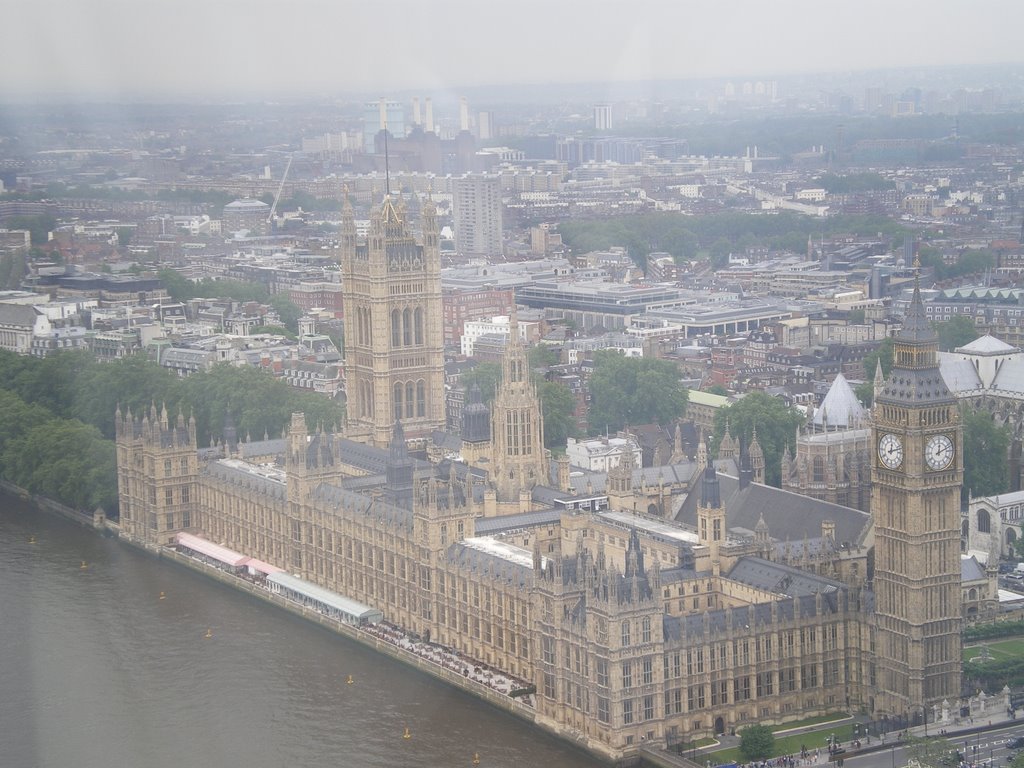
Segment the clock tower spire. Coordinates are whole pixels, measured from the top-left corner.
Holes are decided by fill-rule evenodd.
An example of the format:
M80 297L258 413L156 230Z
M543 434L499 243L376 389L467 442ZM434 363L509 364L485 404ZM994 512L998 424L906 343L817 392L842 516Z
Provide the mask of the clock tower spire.
M903 326L895 338L893 369L875 397L871 423L876 454L872 466L872 511L875 533L876 672L873 710L882 713L917 717L916 713L944 699L958 700L961 685L959 513L963 472L961 423L956 399L947 388L938 368L938 336L926 318L917 280Z

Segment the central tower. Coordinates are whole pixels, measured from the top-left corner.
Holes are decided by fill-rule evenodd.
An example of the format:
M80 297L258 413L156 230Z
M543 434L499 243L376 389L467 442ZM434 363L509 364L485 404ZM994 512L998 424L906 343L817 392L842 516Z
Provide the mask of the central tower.
M493 481L499 502L519 502L523 493L529 494L535 485L548 483L548 461L544 447L543 420L536 386L531 379L527 352L520 336L516 308L513 307L509 325L509 339L502 362L502 377L492 405L493 463Z
M894 363L889 377L876 396L872 416L872 510L875 534L876 659L878 663L874 709L888 714L916 716L917 711L946 699L953 703L959 699L961 683L960 528L960 494L963 476L962 427L956 400L946 386L938 368L938 337L926 318L918 286L894 346Z
M389 444L395 422L401 421L406 437L419 438L444 427L443 346L439 240L435 208L429 197L424 203L422 219L423 243L418 244L409 228L401 199L396 206L387 194L381 206L372 212L367 241L358 241L351 203L346 195L342 213L341 262L346 329L345 354L348 436L381 447Z

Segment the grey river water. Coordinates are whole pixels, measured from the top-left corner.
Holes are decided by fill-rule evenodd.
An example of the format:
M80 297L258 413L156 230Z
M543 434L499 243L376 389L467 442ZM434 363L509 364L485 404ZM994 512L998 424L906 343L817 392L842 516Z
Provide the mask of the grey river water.
M9 768L167 768L216 766L226 768L303 768L307 766L471 766L476 752L482 767L595 766L597 761L527 724L431 678L239 592L64 521L38 513L17 499L0 494L0 767Z

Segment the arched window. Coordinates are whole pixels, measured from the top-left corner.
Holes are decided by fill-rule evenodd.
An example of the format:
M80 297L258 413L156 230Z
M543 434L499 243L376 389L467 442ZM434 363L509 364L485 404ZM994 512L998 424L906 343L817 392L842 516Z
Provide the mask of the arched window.
M415 402L414 397L414 386L412 382L408 382L405 386L405 407L406 417L410 418L414 417L414 408Z
M373 341L373 337L371 319L371 313L368 307L363 309L365 331L366 339L365 343L368 345L372 345Z
M820 456L816 456L813 460L813 477L812 481L816 483L823 483L825 480L825 463L824 458Z
M403 322L403 344L406 346L412 346L412 318L411 311L407 308L402 312Z
M394 349L401 345L401 331L400 327L401 321L399 310L395 309L391 311L391 344Z
M989 513L985 510L979 510L977 514L977 529L979 533L990 533L990 520Z
M423 316L423 312L422 308L417 308L414 313L415 344L422 345L424 341Z
M422 379L417 382L416 389L416 411L418 417L425 417L425 383Z
M969 523L966 519L962 522L961 529L961 535L965 538L969 536Z
M975 588L971 588L968 593L968 599L973 601L977 599L977 591Z
M1007 528L1005 536L1006 543L1010 554L1014 554L1015 548L1015 544L1018 538L1016 531L1012 528Z
M393 387L393 404L394 418L397 420L401 420L403 413L402 407L403 391L403 387L401 383L395 383Z

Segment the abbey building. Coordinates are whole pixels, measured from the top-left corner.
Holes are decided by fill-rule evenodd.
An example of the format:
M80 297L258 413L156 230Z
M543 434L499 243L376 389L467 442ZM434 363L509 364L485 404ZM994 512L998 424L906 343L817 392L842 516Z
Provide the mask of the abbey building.
M902 716L959 699L959 519L955 503L962 471L960 426L938 372L935 339L911 317L896 343L897 359L870 423L871 513L758 483L764 459L754 447L712 460L702 446L694 462L678 454L663 468L637 468L630 453L610 473L571 477L567 460L551 460L544 449L541 411L516 332L506 351L502 381L490 408L470 392L457 454L429 462L411 455L408 445L442 424L438 335L431 205L424 205L423 243L414 241L400 205L385 201L372 222L368 242L358 242L346 207L342 251L349 328L349 423L340 434L314 429L297 413L279 439L197 447L194 422L164 409L116 415L122 536L148 547L171 546L180 531L205 537L381 611L387 622L533 683L536 722L608 758L624 757L645 741L689 741L757 722L781 722L842 710Z

